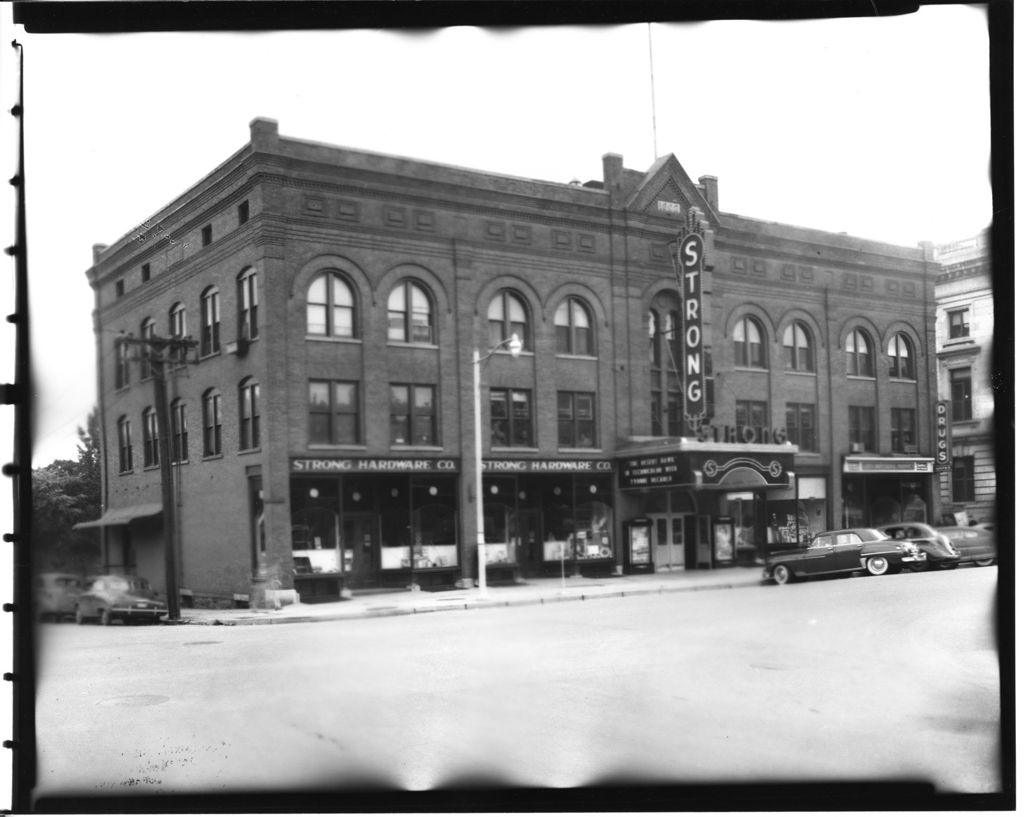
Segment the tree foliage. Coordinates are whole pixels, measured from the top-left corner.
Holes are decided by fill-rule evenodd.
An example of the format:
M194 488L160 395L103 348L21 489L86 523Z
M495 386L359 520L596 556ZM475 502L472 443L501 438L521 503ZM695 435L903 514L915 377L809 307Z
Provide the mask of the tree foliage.
M78 523L98 518L101 513L101 476L98 415L95 409L89 414L85 428L78 427L79 444L77 460L57 460L44 467L33 469L32 484L32 547L33 569L38 572L53 570L83 573L96 572L99 567L99 546L95 530L74 531L73 526Z

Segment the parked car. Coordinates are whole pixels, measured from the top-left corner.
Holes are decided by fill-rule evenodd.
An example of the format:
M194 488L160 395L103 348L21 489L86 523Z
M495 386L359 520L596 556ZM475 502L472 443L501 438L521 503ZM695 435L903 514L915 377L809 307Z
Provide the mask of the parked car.
M914 565L926 561L927 557L912 542L892 540L878 530L870 528L853 528L818 533L809 543L798 548L770 553L764 571L764 578L773 580L778 584L785 584L795 579L809 576L851 574L862 570L874 576L901 571L904 565Z
M920 564L920 569L939 568L949 569L957 567L961 559L960 551L953 545L948 537L929 525L917 522L901 522L881 526L877 529L887 536L898 541L912 541L927 557L927 561Z
M50 618L59 622L63 617L74 617L77 600L82 590L82 580L75 574L56 572L41 573L36 577L34 591L34 601L36 616L39 621L44 621Z
M75 610L76 621L80 624L93 619L104 625L110 625L115 619L129 624L138 621L157 622L168 613L166 603L160 600L146 579L139 577L115 575L96 576L79 597Z
M997 559L996 534L994 530L987 530L979 526L951 526L935 528L937 531L948 537L954 547L960 551L960 559L961 563L972 562L980 566L988 566L994 563Z

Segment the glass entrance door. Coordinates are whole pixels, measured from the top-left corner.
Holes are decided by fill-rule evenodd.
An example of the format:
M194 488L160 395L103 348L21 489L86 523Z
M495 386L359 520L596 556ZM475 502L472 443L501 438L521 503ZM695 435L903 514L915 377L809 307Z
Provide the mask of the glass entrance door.
M651 516L653 522L652 531L655 570L678 570L684 568L684 520L687 515L665 514L655 514Z
M342 520L341 529L341 546L343 561L343 570L347 578L347 584L352 587L364 587L377 584L379 567L377 542L378 538L378 518L374 515L346 515Z

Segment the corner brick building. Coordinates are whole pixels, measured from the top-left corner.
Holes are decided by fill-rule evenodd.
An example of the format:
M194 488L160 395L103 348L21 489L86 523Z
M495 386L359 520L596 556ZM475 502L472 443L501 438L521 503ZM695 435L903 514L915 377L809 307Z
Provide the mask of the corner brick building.
M308 599L336 596L342 580L350 587L470 585L477 573L473 350L487 357L481 365L484 551L491 580L546 574L706 568L737 563L829 527L932 518L938 507L934 459L936 266L927 245L909 248L737 216L720 210L717 178L692 180L672 154L640 173L606 154L602 180L569 184L512 177L283 137L273 120L255 119L250 142L197 184L110 246L96 246L88 278L94 290L104 477L104 515L95 521L107 570L138 572L160 586L164 573L164 512L151 355L161 339L190 337L196 345L166 376L177 575L184 602L226 604L247 598L254 577ZM684 318L674 260L687 228L704 239L700 333L707 413L688 419L683 410ZM516 357L505 343L514 333L524 346Z

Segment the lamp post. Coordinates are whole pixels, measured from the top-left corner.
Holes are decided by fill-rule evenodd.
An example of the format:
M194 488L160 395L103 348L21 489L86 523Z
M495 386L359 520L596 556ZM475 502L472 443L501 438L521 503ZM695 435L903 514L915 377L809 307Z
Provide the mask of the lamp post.
M519 357L523 344L517 334L513 333L511 337L501 342L488 351L487 355L481 356L478 348L474 348L472 361L473 365L474 427L475 459L475 487L478 577L479 597L487 597L487 590L483 498L482 424L481 419L481 385L480 378L481 364L505 346L514 359Z

